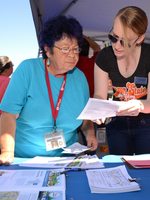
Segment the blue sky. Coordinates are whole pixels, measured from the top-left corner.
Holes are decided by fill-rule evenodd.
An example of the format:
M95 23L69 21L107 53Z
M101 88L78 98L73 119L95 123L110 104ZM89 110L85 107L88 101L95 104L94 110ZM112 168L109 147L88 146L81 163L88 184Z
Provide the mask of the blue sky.
M9 56L15 66L13 67L16 68L21 61L28 58L37 57L38 53L38 44L35 29L30 6L29 0L1 0L0 5L1 5L0 18L0 31L1 29L0 38L0 56L5 55Z

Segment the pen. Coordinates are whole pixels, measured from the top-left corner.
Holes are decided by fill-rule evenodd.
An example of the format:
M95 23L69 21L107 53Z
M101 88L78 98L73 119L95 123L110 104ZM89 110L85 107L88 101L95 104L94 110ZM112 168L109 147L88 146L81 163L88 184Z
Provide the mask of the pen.
M81 171L85 171L85 169L77 168L69 168L63 171L57 172L56 171L57 176L64 174L68 173L66 172L71 172L72 170L72 172L76 171L74 172Z
M85 169L81 168L69 168L68 171L73 171L71 172L78 171L85 171Z
M65 174L70 170L63 170L65 171L55 172L51 172L57 176L59 176L63 174Z
M60 175L65 174L71 170L69 169L67 169L65 170L57 173Z

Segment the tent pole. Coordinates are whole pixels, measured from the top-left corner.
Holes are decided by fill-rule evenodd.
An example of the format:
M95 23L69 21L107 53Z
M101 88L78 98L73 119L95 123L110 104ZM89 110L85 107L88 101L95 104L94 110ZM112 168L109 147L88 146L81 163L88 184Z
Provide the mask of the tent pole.
M73 5L74 4L79 0L74 0L70 2L66 7L59 15L65 15L65 14Z

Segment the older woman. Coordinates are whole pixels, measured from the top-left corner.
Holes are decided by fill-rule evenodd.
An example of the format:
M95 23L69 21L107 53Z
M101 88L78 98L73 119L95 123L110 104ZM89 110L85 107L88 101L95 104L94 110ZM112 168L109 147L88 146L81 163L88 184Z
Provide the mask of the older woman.
M1 164L5 163L9 163L13 161L14 156L24 157L45 156L61 156L62 147L70 145L78 140L77 129L82 123L82 121L76 119L84 107L89 97L88 85L85 77L82 72L75 67L79 57L80 48L82 40L82 27L76 19L63 16L59 16L45 23L42 31L40 35L40 46L43 54L43 58L28 59L22 62L16 70L11 80L10 84L2 102L0 108L3 111L1 121L1 154L0 158ZM92 123L85 121L82 126L86 135L87 143L94 151L97 147L97 144Z

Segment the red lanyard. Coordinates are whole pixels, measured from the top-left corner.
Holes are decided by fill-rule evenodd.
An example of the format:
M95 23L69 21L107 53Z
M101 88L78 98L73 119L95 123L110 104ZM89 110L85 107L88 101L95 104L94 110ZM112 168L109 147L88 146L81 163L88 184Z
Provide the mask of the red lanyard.
M50 102L50 106L52 111L52 115L54 120L54 126L56 126L56 118L57 118L61 103L64 92L65 87L66 83L66 74L64 75L64 79L62 84L60 90L57 102L56 107L54 106L54 102L53 100L51 87L49 77L47 68L47 64L46 61L47 61L45 58L45 76L48 92Z

